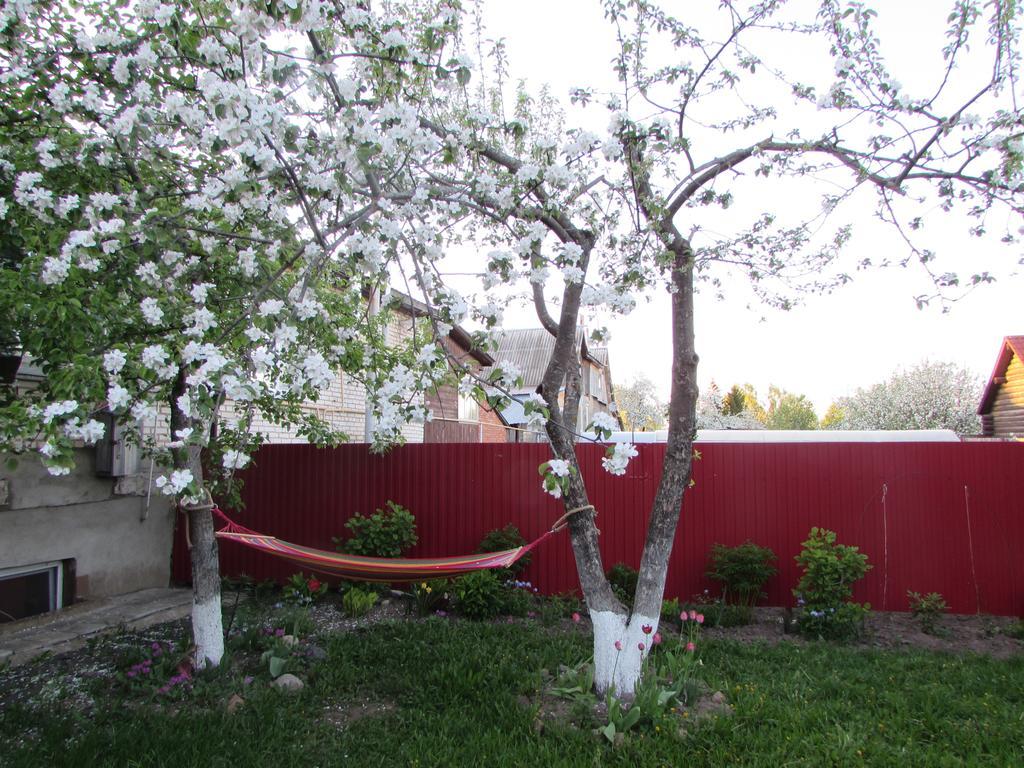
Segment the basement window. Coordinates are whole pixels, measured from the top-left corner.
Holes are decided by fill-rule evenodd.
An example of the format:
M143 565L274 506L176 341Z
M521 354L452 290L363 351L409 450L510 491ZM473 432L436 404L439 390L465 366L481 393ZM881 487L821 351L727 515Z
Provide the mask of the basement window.
M63 567L60 561L12 568L0 569L0 623L5 623L61 609L63 602Z

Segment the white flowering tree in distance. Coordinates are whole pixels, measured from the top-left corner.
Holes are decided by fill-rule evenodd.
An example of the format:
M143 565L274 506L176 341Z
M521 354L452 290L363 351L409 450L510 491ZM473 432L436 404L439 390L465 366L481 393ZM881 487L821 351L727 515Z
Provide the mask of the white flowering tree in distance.
M931 362L926 361L905 370L897 370L886 380L837 399L835 404L840 414L837 428L857 430L948 429L963 435L974 435L980 431L979 419L976 411L983 389L983 381L974 372L953 363Z
M965 206L975 229L1014 242L1018 234L999 212L1021 213L1021 115L1013 100L1019 15L1015 2L957 3L933 93L907 95L885 67L868 8L823 2L805 19L774 2L710 4L707 30L694 29L644 1L603 3L620 41L615 95L578 88L573 101L611 111L606 132L567 129L558 105L520 93L509 109L505 56L463 32L457 2L386 3L378 13L361 3L308 0L166 4L148 0L133 3L6 4L0 17L0 180L4 289L0 311L22 348L45 365L48 382L30 397L3 403L2 447L38 450L55 473L70 463L72 440L96 438L95 408L143 419L166 402L174 441L162 456L171 473L163 486L191 508L197 659L217 663L222 652L216 553L200 455L221 472L244 464L259 438L245 428L247 413L289 423L339 368L363 379L374 401L379 446L396 440L405 421L423 416L414 396L447 365L443 346L421 338L413 349L388 350L381 342L381 321L366 315L363 287L395 280L426 303L434 339L469 317L480 325L473 342L492 349L508 302L523 296L556 341L539 390L523 407L547 432L554 457L542 466L542 488L564 501L580 582L593 623L597 689L631 695L658 622L669 556L690 471L697 397L693 297L697 277L722 286L721 264L764 296L785 305L787 280L824 289L846 279L835 263L850 227L827 226L845 201L871 189L878 193L880 215L906 235L909 249L945 289L956 283L912 237L920 223L912 198L934 194L943 209ZM634 294L656 289L670 293L673 363L667 456L651 514L634 605L622 606L605 578L594 518L574 452L582 387L577 332L582 320L631 309ZM716 212L742 197L775 210L781 197L824 176L830 182L824 208L793 222L769 213ZM498 402L518 379L514 367L501 361L485 374L459 371L464 390ZM816 63L789 73L768 61L791 40L816 40ZM988 62L974 91L965 92L956 68L969 43ZM636 449L621 443L608 448L605 469L622 475ZM308 418L302 426L318 442L337 438ZM607 435L615 421L597 416L589 429ZM810 72L830 74L824 86L802 82ZM467 49L486 59L475 73ZM794 104L783 119L778 100Z

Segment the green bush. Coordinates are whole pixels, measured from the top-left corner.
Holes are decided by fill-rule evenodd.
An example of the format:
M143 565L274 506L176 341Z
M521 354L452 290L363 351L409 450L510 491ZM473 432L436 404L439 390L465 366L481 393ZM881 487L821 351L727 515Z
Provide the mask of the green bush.
M634 599L639 575L638 571L624 563L617 563L610 568L606 575L613 591L620 601L630 606Z
M825 529L814 527L795 560L803 570L803 574L794 592L800 609L796 624L802 634L821 638L842 640L857 636L861 630L864 618L871 606L850 601L854 584L870 570L866 555L860 553L857 547L836 543L836 533Z
M723 586L722 598L725 603L740 608L735 613L741 619L741 623L749 623L753 607L764 594L762 590L767 581L778 571L773 564L777 557L771 549L759 546L748 540L744 544L734 547L716 544L712 548L706 575L713 580L721 582Z
M907 595L912 615L920 620L924 632L928 634L938 634L938 622L941 617L949 608L941 593L934 592L923 595L909 590Z
M374 514L367 516L357 514L346 522L345 527L351 531L351 536L347 540L333 539L339 550L350 554L367 556L396 558L401 556L418 542L414 515L406 509L391 501L386 501L387 510L377 509Z
M493 618L506 609L508 590L491 571L481 570L470 573L455 580L452 585L453 606L456 611L467 618L479 620Z
M342 598L342 605L345 614L351 617L360 617L365 615L371 610L378 600L378 596L376 592L364 590L358 587L353 587L347 590Z
M529 590L525 588L503 585L503 592L499 607L499 613L511 616L521 617L527 615L534 607L534 600L533 596Z
M493 530L486 534L479 545L477 552L482 553L497 552L517 548L527 543L516 526L510 524L502 528ZM508 568L499 570L497 574L501 580L515 579L529 565L532 555L528 553Z

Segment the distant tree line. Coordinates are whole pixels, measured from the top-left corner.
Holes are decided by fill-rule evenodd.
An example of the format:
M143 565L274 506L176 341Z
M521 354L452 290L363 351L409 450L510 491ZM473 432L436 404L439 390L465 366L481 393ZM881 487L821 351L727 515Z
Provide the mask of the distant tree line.
M909 369L899 369L886 380L836 399L819 419L809 398L774 385L769 386L766 400L762 400L752 384L733 384L724 394L714 381L700 395L697 406L697 425L699 429L848 430L950 429L962 435L977 434L979 424L976 410L984 382L972 371L954 363L925 361ZM640 431L664 428L666 406L658 398L654 384L642 375L629 384L615 386L616 401L626 429Z

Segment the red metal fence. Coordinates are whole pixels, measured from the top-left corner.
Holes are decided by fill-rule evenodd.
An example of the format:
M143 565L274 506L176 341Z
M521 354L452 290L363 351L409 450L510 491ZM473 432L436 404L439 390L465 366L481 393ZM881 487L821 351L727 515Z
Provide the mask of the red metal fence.
M738 545L748 538L777 552L779 573L767 586L769 605L788 605L799 574L793 559L813 525L835 529L841 542L859 546L874 566L854 594L877 609L907 610L906 590L942 593L955 612L1023 615L1024 603L1024 444L970 442L958 443L706 444L694 470L695 486L687 492L669 569L667 595L685 598L713 585L703 575L712 544ZM537 467L551 456L546 444L436 444L404 446L383 456L372 455L362 444L323 450L301 445L269 445L259 451L253 467L241 473L246 508L230 513L240 524L296 543L329 549L351 515L370 512L392 499L416 515L420 540L412 556L440 556L473 552L486 532L513 522L529 540L543 532L563 512L561 504L542 492ZM664 454L664 445L641 445L625 476L616 478L601 470L602 447L585 444L577 450L592 502L597 508L605 568L620 561L637 567ZM536 552L525 576L547 594L579 589L568 537L560 535ZM294 570L281 561L230 543L220 546L222 573L283 580ZM172 572L178 581L189 579L188 556L178 531Z

